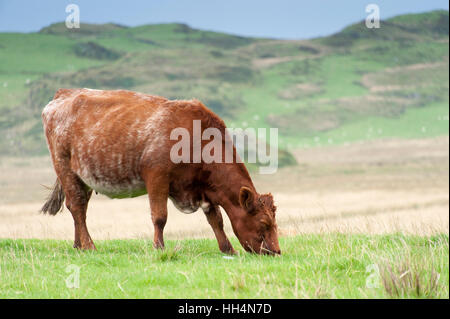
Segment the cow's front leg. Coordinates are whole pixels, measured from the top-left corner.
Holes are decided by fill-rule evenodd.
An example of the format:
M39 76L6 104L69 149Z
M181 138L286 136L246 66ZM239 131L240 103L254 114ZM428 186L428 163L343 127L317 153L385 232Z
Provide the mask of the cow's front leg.
M228 239L224 231L223 226L223 221L219 206L217 205L207 204L202 207L207 219L213 230L219 245L219 249L224 253L230 254L234 254L236 253Z
M154 240L153 244L155 248L160 249L164 248L163 232L167 219L167 211L168 189L168 183L164 178L154 174L149 173L146 177L146 186L149 198L151 212L151 216L154 227Z

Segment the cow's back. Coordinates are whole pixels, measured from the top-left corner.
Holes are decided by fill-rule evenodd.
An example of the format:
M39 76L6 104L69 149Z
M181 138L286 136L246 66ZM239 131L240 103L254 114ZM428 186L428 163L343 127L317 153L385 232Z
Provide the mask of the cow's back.
M217 127L224 135L225 125L221 119L197 100L185 101L170 101L165 98L127 91L107 91L84 89L61 89L55 94L55 98L45 107L42 114L47 141L55 167L57 164L69 166L71 171L76 173L87 185L99 192L112 197L129 197L141 195L145 190L144 182L141 176L143 164L146 168L156 166L170 169L170 148L175 141L170 141L170 132L175 128L182 127L187 129L192 133L193 120L198 119L202 121L202 128Z
M70 161L70 167L87 185L96 190L112 197L125 197L134 196L135 191L141 191L144 186L140 174L140 160L149 149L156 148L163 149L167 127L165 123L169 117L170 110L164 104L167 100L161 97L141 94L128 91L105 91L85 89L64 89L57 92L54 99L45 107L42 114L48 145L51 152L53 161ZM154 158L155 162L162 159Z

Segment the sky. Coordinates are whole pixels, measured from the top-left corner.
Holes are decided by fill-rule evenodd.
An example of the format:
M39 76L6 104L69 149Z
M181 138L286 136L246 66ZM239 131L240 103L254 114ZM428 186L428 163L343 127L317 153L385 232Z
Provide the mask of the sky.
M64 11L67 5L72 3L79 5L81 28L83 23L116 23L128 26L134 26L146 24L180 22L199 29L224 32L238 35L290 39L304 39L327 35L337 32L348 25L365 19L368 14L364 11L367 5L373 3L379 5L381 20L400 14L424 12L439 9L449 10L448 1L438 0L339 0L312 0L308 1L298 0L154 0L129 0L125 1L103 0L26 0L0 0L0 32L35 32L52 23L65 21L68 14Z

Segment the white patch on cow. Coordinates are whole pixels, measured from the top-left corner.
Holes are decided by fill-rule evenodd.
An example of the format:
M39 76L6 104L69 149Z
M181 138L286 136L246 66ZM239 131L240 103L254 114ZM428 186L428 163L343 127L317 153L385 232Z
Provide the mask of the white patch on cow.
M119 174L122 174L124 170L123 171L122 162L122 154L120 153L115 154L117 155L116 164L117 165Z
M138 98L141 99L148 101L152 101L152 97L149 96L138 92L134 92L134 94L133 95Z
M202 210L204 211L208 211L210 207L210 203L208 202L202 201L200 207L201 205Z
M192 207L191 203L187 202L179 202L175 199L171 197L169 197L173 203L176 208L181 212L187 214L191 214L197 211L198 207Z
M105 195L112 198L135 197L146 193L146 190L144 181L140 179L132 179L131 182L127 183L126 182L122 183L111 182L104 176L99 179L95 179L92 174L88 171L86 176L80 176L84 183L97 192Z
M43 110L42 115L44 122L44 126L47 126L52 121L57 123L52 132L57 136L61 136L66 128L71 124L73 120L67 110L67 107L64 106L65 99L62 98L53 100L46 105Z
M164 123L169 120L169 115L167 109L163 108L159 108L146 120L145 124L142 129L137 131L137 139L141 142L143 138L147 143L147 147L144 152L143 156L147 155L154 152L160 151L167 142L169 137L165 135L163 129L165 127Z
M102 93L103 91L102 90L94 89L87 88L83 88L83 90L85 90L89 92L95 92Z

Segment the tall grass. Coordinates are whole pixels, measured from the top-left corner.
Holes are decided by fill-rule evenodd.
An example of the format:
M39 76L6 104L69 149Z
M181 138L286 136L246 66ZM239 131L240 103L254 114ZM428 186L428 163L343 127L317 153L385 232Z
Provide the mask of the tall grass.
M432 298L436 296L445 295L445 289L449 290L443 285L440 270L446 267L444 261L438 258L432 258L427 254L421 254L404 241L400 241L399 249L397 249L395 256L392 251L390 257L385 257L379 262L379 266L382 284L389 297L402 298L409 296L416 298ZM449 249L449 245L448 241L442 240L437 245L434 239L430 239L426 245L431 248L436 256L443 256Z

